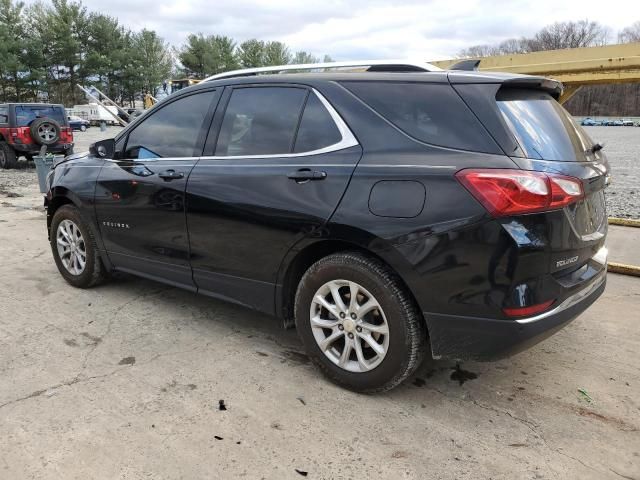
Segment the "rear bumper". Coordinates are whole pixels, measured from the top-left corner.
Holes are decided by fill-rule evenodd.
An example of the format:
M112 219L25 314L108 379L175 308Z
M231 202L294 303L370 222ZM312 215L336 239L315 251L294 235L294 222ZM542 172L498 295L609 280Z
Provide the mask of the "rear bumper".
M550 336L568 324L592 304L604 291L606 283L606 268L585 287L567 298L554 308L536 316L514 320L501 320L486 318L458 316L424 313L429 328L433 357L466 360L495 360L507 357L530 347Z
M16 143L10 145L15 151L20 152L24 154L31 154L35 155L39 154L40 149L42 145L32 144L14 144ZM73 147L74 143L68 143L66 144L58 144L51 146L47 146L47 152L58 153L64 153Z

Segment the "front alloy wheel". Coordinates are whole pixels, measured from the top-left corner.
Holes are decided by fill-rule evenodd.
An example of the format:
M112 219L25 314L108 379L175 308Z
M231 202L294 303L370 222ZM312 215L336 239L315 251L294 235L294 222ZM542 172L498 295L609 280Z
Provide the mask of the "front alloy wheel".
M68 219L64 219L58 226L56 234L56 240L59 257L63 265L69 273L76 276L82 274L86 266L87 256L86 245L82 233L76 224Z
M356 282L344 280L334 280L323 285L315 294L311 306L310 315L312 331L316 342L327 358L342 369L352 372L364 372L374 369L384 360L389 344L389 327L383 309L373 295Z
M69 284L80 288L88 288L98 284L105 278L106 273L96 246L95 240L91 230L75 206L68 204L57 209L53 215L50 228L50 242L53 256L60 273Z

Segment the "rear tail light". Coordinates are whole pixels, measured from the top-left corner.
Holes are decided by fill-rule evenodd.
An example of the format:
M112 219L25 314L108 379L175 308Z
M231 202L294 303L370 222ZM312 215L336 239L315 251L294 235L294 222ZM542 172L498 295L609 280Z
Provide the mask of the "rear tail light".
M29 144L33 143L31 136L29 127L20 127L16 128L10 128L10 138L9 143L22 144Z
M543 303L533 305L525 307L503 308L503 312L510 317L518 317L531 316L543 312L549 308L554 302L554 300L550 300Z
M570 204L582 198L583 194L582 182L577 178L540 172L504 169L469 169L456 172L456 177L483 206L495 217L538 212L558 209Z
M73 131L71 127L62 127L61 130L61 142L64 143L72 143L73 141Z

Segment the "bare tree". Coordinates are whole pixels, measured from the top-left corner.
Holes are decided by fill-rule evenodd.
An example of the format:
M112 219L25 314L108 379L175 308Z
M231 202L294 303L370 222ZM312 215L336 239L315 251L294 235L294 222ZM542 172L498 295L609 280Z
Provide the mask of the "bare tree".
M525 38L512 38L503 41L497 45L477 45L469 47L459 52L458 57L481 57L514 54L525 52L527 44L529 40Z
M458 55L460 57L482 57L491 56L495 54L496 48L486 44L484 45L474 45L460 51Z
M598 23L585 20L574 22L560 22L546 26L529 39L525 37L508 39L496 45L478 45L472 46L459 52L458 57L479 57L514 54L557 49L585 47L606 44L610 35L610 29ZM628 28L628 35L636 34L640 36L640 21Z
M586 47L588 46L603 45L607 43L609 35L609 29L596 22L592 22L588 20L583 20L576 22L557 22L544 28L535 34L533 38L526 42L526 51L539 51L560 49Z
M525 46L528 39L522 38L519 39L515 38L512 38L505 40L498 45L499 55L523 53L525 50Z
M626 28L621 31L618 36L618 43L625 43L640 42L640 21L638 21Z

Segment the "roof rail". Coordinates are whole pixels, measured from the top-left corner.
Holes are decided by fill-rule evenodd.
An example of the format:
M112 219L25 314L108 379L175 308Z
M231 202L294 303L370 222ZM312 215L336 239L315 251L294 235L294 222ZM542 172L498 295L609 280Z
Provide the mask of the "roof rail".
M202 81L204 82L226 78L249 76L268 73L275 73L291 71L317 70L356 67L368 67L367 71L387 72L412 71L418 72L441 71L442 69L426 62L406 60L360 60L356 61L331 62L308 64L295 64L263 67L243 69L225 72L207 77Z

